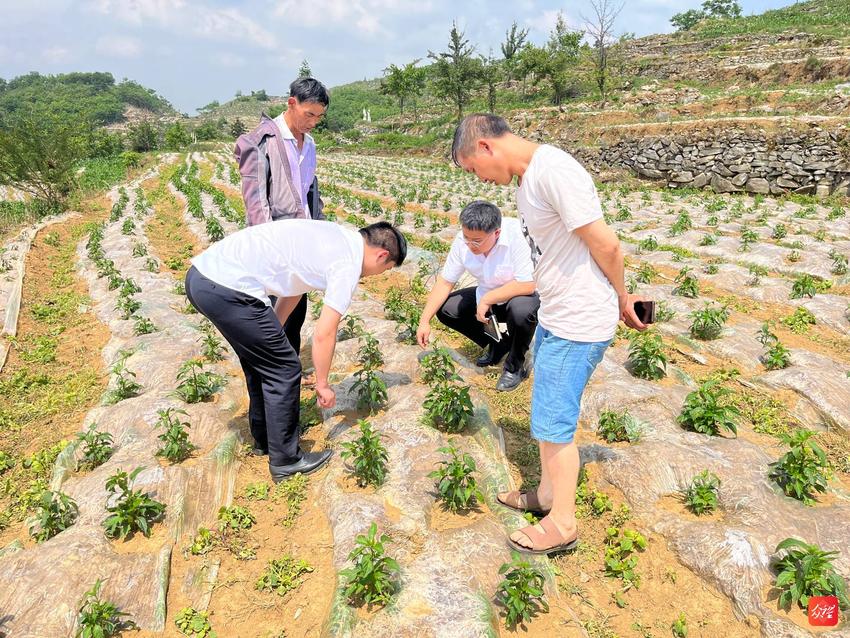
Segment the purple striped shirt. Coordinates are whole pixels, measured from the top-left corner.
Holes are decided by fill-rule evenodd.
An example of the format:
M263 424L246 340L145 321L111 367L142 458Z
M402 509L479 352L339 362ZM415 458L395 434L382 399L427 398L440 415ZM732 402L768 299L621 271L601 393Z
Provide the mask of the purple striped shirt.
M305 133L303 146L299 152L297 141L286 123L283 113L273 119L282 133L294 182L300 185L301 200L306 212L308 208L307 194L312 183L316 169L316 149L314 140L309 134Z

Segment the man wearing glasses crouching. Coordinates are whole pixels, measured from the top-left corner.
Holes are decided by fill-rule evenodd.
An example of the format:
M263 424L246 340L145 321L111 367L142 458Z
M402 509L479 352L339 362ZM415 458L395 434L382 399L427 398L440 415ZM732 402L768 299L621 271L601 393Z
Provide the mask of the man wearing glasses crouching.
M476 362L479 366L497 365L504 357L505 361L496 389L502 391L514 390L528 375L529 370L525 363L526 354L537 324L538 297L533 279L533 266L529 244L525 239L518 219L503 218L498 208L489 202L475 201L465 207L460 216L461 230L455 238L441 273L427 299L417 332L417 341L423 349L427 347L430 334L430 321L435 315L446 326L462 334L487 350ZM484 332L492 313L498 323L507 325L507 331L498 342ZM466 271L475 277L479 285L453 291L454 286Z

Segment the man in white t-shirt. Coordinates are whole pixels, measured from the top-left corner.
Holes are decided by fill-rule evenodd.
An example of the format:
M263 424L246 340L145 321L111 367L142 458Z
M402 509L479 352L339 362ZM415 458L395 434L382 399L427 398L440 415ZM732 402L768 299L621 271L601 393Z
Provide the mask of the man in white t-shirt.
M324 290L323 308L314 330L312 356L315 367L317 401L322 408L331 408L335 403L335 394L328 381L339 322L351 303L352 296L361 277L375 275L402 264L406 255L406 241L398 230L386 222L373 223L357 232L326 221L280 220L246 228L222 239L194 258L186 279L186 294L192 304L215 325L237 354L244 372L250 401L249 422L256 449L268 451L271 476L276 482L295 473L309 473L321 467L331 457L331 451L303 453L299 446L299 412L301 363L282 326L303 295L310 290ZM271 306L269 295L278 297L277 314Z
M534 378L531 412L531 434L539 443L542 470L540 484L536 491L501 493L498 500L513 509L546 513L539 524L528 526L511 534L510 544L519 551L542 554L573 549L577 541L575 495L580 465L578 449L573 439L578 420L581 396L590 377L614 336L618 319L637 329L646 329L633 310L637 297L628 294L624 282L624 259L617 236L606 223L592 178L572 156L554 146L540 145L514 135L503 118L488 114L476 114L465 117L456 129L451 153L456 164L486 182L506 185L518 178L517 205L535 265L534 278L541 301L534 350Z
M530 249L522 233L519 219L503 218L497 206L485 201L473 201L460 214L461 230L454 240L442 270L426 301L417 332L417 341L423 349L427 347L430 330L430 319L435 316L446 326L459 332L488 351L476 361L479 366L496 365L506 356L502 373L496 385L498 391L514 390L529 375L525 359L537 322L538 297L536 293ZM498 322L507 324L507 332L496 342L484 330L491 312ZM456 283L466 271L476 278L477 285L452 292Z

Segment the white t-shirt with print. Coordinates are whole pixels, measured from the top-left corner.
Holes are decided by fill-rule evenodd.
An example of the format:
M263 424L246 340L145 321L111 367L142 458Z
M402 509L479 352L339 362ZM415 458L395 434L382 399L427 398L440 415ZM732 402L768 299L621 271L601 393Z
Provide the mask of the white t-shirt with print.
M613 338L619 318L619 305L615 290L590 253L588 246L572 231L604 217L592 177L571 155L550 145L541 145L535 152L523 176L517 192L517 204L524 230L532 243L532 257L535 262L534 278L541 301L538 317L539 324L558 337L583 342L604 341Z
M489 291L513 281L528 282L533 281L533 266L529 244L523 235L519 219L502 217L501 234L494 247L486 257L484 254L474 255L465 242L462 231L458 233L453 242L440 276L450 283L455 283L468 271L477 281L476 296L477 303Z
M297 296L312 290L324 290L324 303L343 315L348 308L361 275L364 250L364 242L359 232L342 227L333 222L296 219L284 219L249 227L232 234L217 242L191 261L198 271L209 279L225 287L253 296L270 306L269 295L281 297Z

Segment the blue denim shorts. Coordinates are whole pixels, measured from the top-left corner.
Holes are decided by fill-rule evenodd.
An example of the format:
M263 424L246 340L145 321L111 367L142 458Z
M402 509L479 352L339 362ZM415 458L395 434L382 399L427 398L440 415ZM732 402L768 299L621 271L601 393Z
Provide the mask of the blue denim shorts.
M588 381L612 340L597 342L579 342L559 337L538 325L534 345L534 376L531 406L531 436L539 441L563 444L572 442L577 426L582 395Z

